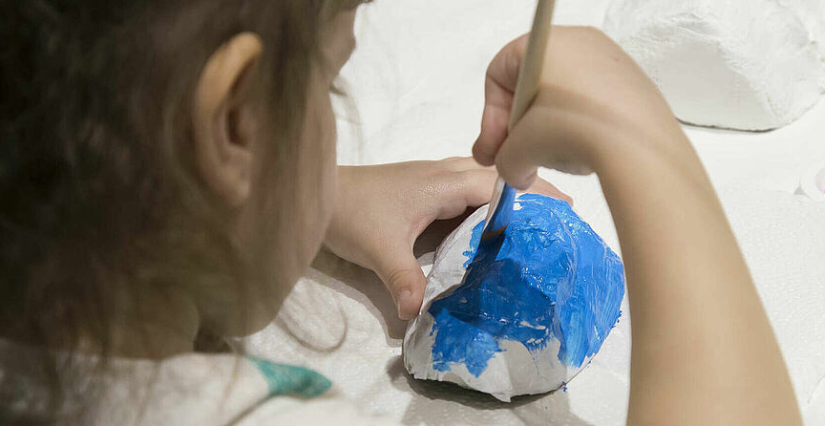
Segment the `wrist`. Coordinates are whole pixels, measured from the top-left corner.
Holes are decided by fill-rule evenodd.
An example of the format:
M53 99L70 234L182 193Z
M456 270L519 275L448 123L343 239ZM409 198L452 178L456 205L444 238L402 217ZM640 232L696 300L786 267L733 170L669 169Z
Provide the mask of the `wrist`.
M603 136L601 141L609 141L594 144L594 148L589 150L589 154L592 170L601 178L627 173L641 173L652 170L668 171L668 173L676 173L683 172L691 174L700 173L704 175L704 169L695 151L681 128L655 132L612 132Z

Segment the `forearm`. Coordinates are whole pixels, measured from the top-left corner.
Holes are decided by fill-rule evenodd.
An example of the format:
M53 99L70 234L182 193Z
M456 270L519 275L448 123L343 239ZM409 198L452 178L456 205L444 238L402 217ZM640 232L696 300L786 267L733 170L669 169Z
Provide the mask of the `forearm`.
M801 423L793 391L775 338L736 241L713 189L698 159L685 140L670 145L654 144L649 146L674 147L670 150L624 147L613 152L597 168L619 237L626 269L632 319L631 391L628 422L660 424L796 424Z

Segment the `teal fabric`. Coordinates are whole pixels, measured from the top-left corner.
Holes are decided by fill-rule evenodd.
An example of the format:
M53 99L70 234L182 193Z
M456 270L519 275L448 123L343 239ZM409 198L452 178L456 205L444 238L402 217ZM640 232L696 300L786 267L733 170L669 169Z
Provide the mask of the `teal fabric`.
M303 367L280 364L252 357L247 357L259 370L263 375L269 385L269 397L288 394L308 398L317 397L329 390L332 384L331 381L319 373Z

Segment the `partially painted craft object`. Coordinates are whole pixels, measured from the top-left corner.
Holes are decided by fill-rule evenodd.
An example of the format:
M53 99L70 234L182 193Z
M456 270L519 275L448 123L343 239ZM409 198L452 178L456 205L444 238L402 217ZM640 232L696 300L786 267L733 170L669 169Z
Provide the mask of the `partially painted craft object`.
M483 242L481 238L486 208L479 209L446 239L437 250L420 314L408 327L404 342L404 360L407 370L417 379L445 381L490 394L502 401L510 401L512 396L543 393L560 388L582 370L597 352L621 315L620 307L624 294L624 275L621 260L587 224L563 201L535 194L523 194L518 197L510 224L505 233Z
M683 121L698 125L743 130L768 130L784 126L794 121L818 102L825 88L825 0L616 0L611 2L603 27L604 31L635 59L661 90L677 117Z

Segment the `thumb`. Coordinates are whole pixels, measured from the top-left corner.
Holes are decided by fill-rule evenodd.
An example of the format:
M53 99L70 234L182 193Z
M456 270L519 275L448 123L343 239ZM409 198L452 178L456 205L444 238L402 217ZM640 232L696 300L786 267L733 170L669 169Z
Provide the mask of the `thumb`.
M403 320L415 319L419 312L427 282L422 270L410 249L399 253L387 253L382 257L388 260L375 270L390 292L397 308L399 318Z

